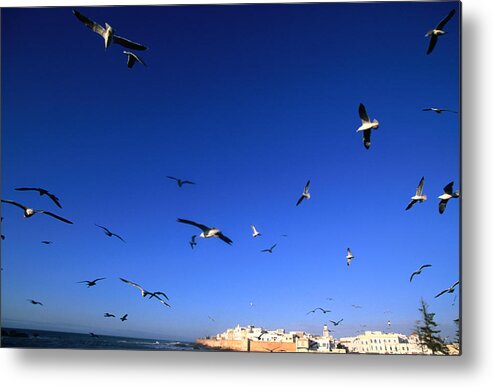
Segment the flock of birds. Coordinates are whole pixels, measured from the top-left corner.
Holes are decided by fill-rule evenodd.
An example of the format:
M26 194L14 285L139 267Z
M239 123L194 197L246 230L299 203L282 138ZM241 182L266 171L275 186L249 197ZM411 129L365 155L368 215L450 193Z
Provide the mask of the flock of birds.
M148 50L145 46L115 34L113 29L107 22L104 27L85 16L76 10L72 13L85 25L104 39L104 46L107 50L111 44L117 44L129 49L141 51ZM233 244L232 240L216 227L210 227L192 220L178 218L177 222L195 227L202 232L192 235L189 244L193 250L197 244L196 237L205 238L217 238L229 245ZM380 124L375 118L371 120L368 115L365 106L361 103L358 109L359 116L361 120L361 126L357 128L356 133L362 132L363 138L363 144L366 149L370 148L371 131L378 129ZM43 214L68 224L73 224L73 222L50 211L42 209L35 209L15 201L2 199L1 202L15 206L22 209L24 218L29 218L36 214ZM140 285L124 278L119 278L122 282L138 289L143 298L155 299L165 306L170 307L169 298L163 291L148 291ZM429 46L426 54L430 54L434 50L439 37L446 33L443 28L456 13L453 9L435 28L425 34L430 38ZM443 189L444 193L438 197L440 200L438 205L439 213L443 214L449 200L459 198L459 191L453 191L454 182L450 182ZM409 210L417 203L424 203L427 199L427 195L423 194L424 177L422 177L414 195L405 210ZM29 187L14 188L18 191L33 191L38 192L40 196L47 196L58 208L62 209L59 198L45 189ZM144 61L132 51L122 51L127 57L127 67L132 68L137 61L145 66ZM297 207L305 200L310 200L310 179L305 184L301 195L296 202ZM186 185L194 185L193 181L180 179L172 176L166 178L175 181L179 189ZM95 223L96 227L101 228L106 236L115 237L124 242L123 238L106 227ZM77 282L84 284L89 288L96 286L99 281L104 281L106 276L92 280L85 280ZM452 110L434 107L424 108L423 111L430 111L440 114L444 112L458 113ZM410 275L410 282L426 268L431 268L432 264L424 264ZM435 298L447 293L453 293L460 281L456 281L453 285L437 294ZM348 268L355 257L348 246L347 250L346 261ZM331 310L319 307L309 311L307 315L319 311L324 314L332 312ZM256 238L262 235L252 223L252 237ZM271 247L259 251L272 254L278 243L274 243ZM43 303L32 299L27 299L31 304L43 306ZM102 316L106 318L116 318L115 314L107 312ZM336 321L330 320L334 327L342 323L342 318ZM120 317L121 322L128 320L128 312ZM53 241L41 241L45 244L51 244ZM352 304L353 308L361 308L361 306ZM99 337L92 332L90 336ZM215 321L212 317L208 316L211 321ZM387 324L390 326L390 319ZM2 234L2 239L6 238Z

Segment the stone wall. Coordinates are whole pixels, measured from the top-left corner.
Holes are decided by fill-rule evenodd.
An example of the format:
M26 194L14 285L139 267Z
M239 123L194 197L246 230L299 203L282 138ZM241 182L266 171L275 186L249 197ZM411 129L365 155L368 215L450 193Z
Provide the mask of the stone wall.
M197 343L208 347L226 350L239 351L248 351L248 340L234 340L218 339L197 339L196 341Z

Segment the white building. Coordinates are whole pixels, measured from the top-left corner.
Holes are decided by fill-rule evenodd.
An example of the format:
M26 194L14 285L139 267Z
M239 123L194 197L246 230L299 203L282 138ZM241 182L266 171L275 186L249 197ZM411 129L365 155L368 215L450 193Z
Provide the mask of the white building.
M412 335L408 337L402 334L394 333L384 333L380 331L365 331L364 333L354 337L341 338L340 341L342 343L347 347L349 352L360 353L391 354L427 354L430 352L421 346L417 335Z

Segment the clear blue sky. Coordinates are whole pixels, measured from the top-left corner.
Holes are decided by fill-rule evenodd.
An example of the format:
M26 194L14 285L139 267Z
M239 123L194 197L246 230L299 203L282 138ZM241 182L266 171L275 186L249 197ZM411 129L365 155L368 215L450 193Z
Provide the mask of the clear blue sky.
M59 214L75 222L71 226L40 214L25 220L20 209L7 204L2 207L2 325L134 336L192 340L240 324L320 333L324 322L345 318L333 335L354 335L357 329L386 330L389 318L394 332L410 333L419 317L419 298L424 297L445 335L455 336L453 320L458 317L459 300L448 294L434 300L434 295L459 279L459 201L451 200L444 215L438 214L438 197L451 180L459 190L459 115L421 111L429 105L459 110L459 2L432 3L380 3L76 8L102 25L106 21L121 35L150 47L140 54L149 67L127 68L122 46L114 45L105 51L102 39L74 18L71 8L2 9L2 197ZM200 239L194 251L187 243L196 228L175 222L179 217L218 227L235 242L230 246L217 239ZM378 119L381 128L373 132L370 151L362 146L358 103L364 102L370 117ZM423 36L454 7L457 11L431 55L425 55L429 39ZM125 277L151 290L162 290L170 296L171 309L141 297L138 290L117 280ZM421 177L425 176L426 201L404 211ZM22 187L44 187L59 197L63 210L35 192L14 191ZM311 199L295 207L306 180L311 179ZM93 223L104 225L124 237L127 243L106 236ZM409 275L424 262L434 266L409 283ZM179 188L166 175L189 179L197 183ZM103 313L129 314L127 322L103 318ZM76 282L107 276L92 289ZM305 313L318 306L333 310L327 315ZM348 269L345 258L348 246L356 257ZM253 239L249 225L254 223L263 235ZM27 297L44 302L44 308L27 303ZM259 252L277 242L273 255ZM53 240L53 245L40 244L40 240Z

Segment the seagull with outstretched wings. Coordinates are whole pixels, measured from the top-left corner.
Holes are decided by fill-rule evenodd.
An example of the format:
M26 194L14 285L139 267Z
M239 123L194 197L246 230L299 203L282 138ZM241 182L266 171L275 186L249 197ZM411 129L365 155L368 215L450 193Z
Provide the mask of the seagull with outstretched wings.
M193 182L188 180L184 180L171 176L167 176L167 178L171 179L176 181L178 185L178 187L182 187L185 184L196 184Z
M405 210L409 210L415 203L419 202L423 202L427 200L427 195L423 195L424 177L422 177L419 183L415 194L411 199L410 203L408 205Z
M298 200L296 204L297 207L304 199L310 200L309 199L311 198L311 194L309 193L310 181L309 179L305 185L303 192L301 196Z
M15 190L20 191L35 191L39 192L40 197L41 196L45 195L49 197L59 208L63 208L62 207L59 201L59 198L45 189L41 188L23 187L19 187L21 188L15 188Z
M437 198L441 199L439 203L439 214L443 214L446 208L447 202L448 204L449 199L454 198L458 198L459 196L459 191L453 191L453 188L454 182L452 181L443 188L444 194L441 195Z
M127 48L137 50L147 50L147 48L141 44L134 42L120 36L114 34L114 29L106 22L104 27L82 14L78 11L74 9L73 12L77 19L94 32L103 37L104 41L105 49L106 49L113 43L118 44Z
M437 294L435 297L436 298L437 298L442 295L446 293L453 293L455 290L455 286L457 286L458 285L460 281L458 279L453 285Z
M373 129L378 129L380 123L375 119L371 121L367 113L365 106L361 103L360 103L358 111L362 123L356 132L363 131L363 143L366 149L369 149L371 142L370 143L371 131Z
M120 236L119 235L112 232L107 228L103 226L96 224L94 224L98 227L102 229L103 229L104 233L109 237L110 237L114 236L118 238L122 241L125 242L125 240Z
M147 67L147 66L143 60L138 56L135 53L127 51L123 51L123 54L127 55L127 66L128 68L132 68L136 62L138 62Z
M234 242L233 241L222 233L218 228L214 227L208 227L202 224L189 220L178 218L177 221L181 223L188 224L199 228L203 231L199 234L200 237L205 238L209 238L213 237L221 239L221 240L230 245Z
M52 217L61 221L69 224L73 224L73 222L59 216L48 211L42 210L38 210L31 208L28 207L16 202L9 200L2 199L1 202L11 204L23 209L25 219L30 217L37 213L41 213Z
M446 17L442 20L440 22L435 28L429 31L425 34L425 37L430 37L430 40L428 48L426 54L429 55L433 50L438 40L438 36L446 34L446 31L443 30L443 28L454 15L455 13L455 9L452 9Z
M412 273L411 277L410 278L410 282L411 282L414 276L421 274L421 273L424 268L430 267L433 265L429 264L425 264L421 266L420 267L420 268Z

